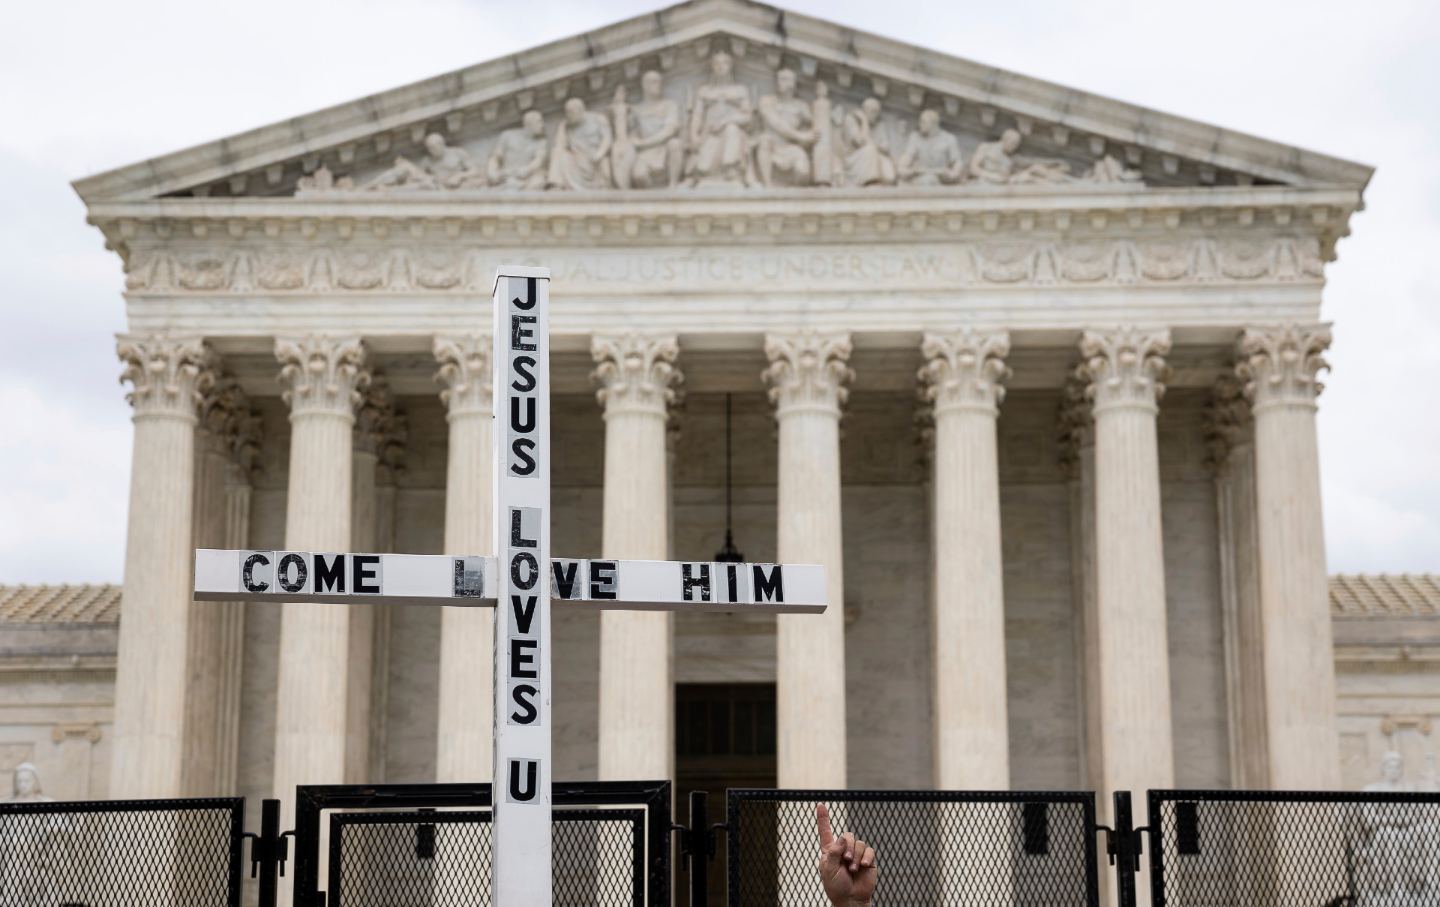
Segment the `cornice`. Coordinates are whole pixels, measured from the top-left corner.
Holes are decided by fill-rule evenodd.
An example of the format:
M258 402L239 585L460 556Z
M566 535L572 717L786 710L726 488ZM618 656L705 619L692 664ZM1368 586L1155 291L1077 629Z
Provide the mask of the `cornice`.
M750 191L651 190L583 192L516 192L499 194L486 190L458 190L441 193L377 194L347 193L294 197L185 198L98 202L89 206L88 221L106 230L127 231L126 222L211 222L210 229L226 231L231 222L316 219L477 221L511 219L623 222L624 218L762 217L774 213L821 217L834 216L906 218L915 214L972 217L1043 214L1053 217L1089 218L1115 212L1125 218L1137 212L1171 226L1232 215L1243 224L1265 218L1286 224L1309 221L1319 228L1343 229L1349 216L1363 206L1360 191L1341 187L1299 188L1278 186L1145 188L1129 184L1074 184L1066 186L995 186L765 189Z
M176 280L181 290L314 291L314 280L291 278L260 287L244 272L258 263L236 261L246 255L307 255L325 247L373 256L392 252L415 259L414 271L444 272L451 276L415 279L422 290L454 289L461 283L453 259L466 250L512 246L614 250L641 245L730 249L747 247L817 247L847 243L907 246L923 243L1007 246L1000 258L1016 259L1024 245L1073 244L1082 258L1106 258L1105 250L1080 246L1120 242L1150 243L1162 258L1193 258L1211 253L1159 249L1166 244L1297 243L1295 272L1318 280L1360 199L1353 191L1252 187L1205 190L1078 191L918 192L905 189L751 194L653 193L588 197L574 193L499 198L460 193L441 197L286 199L171 199L94 206L90 216L124 260L131 292L159 288L166 283L148 274L154 262L134 252L171 250L208 259L192 281ZM1176 270L1205 280L1204 267L1189 268L1170 263L1158 265L1150 276ZM1250 280L1262 276L1247 264L1223 276ZM372 290L385 280L358 280ZM1100 279L1074 273L1080 284ZM997 283L1015 282L1016 277L1001 275Z

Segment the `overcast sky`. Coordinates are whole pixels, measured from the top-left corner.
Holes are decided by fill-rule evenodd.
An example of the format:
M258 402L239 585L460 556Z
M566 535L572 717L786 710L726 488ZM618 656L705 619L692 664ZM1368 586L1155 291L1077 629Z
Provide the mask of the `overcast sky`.
M0 583L114 581L122 579L131 431L112 336L124 326L121 270L68 185L72 179L314 110L659 8L656 2L462 2L458 0L249 0L245 2L89 1L11 4L0 37L0 429ZM1440 571L1440 407L1430 383L1440 375L1440 3L1402 0L1210 0L1204 3L1015 0L959 3L913 0L792 0L789 8L963 57L1377 166L1378 172L1328 275L1324 316L1336 323L1331 376L1321 404L1320 431L1331 571Z

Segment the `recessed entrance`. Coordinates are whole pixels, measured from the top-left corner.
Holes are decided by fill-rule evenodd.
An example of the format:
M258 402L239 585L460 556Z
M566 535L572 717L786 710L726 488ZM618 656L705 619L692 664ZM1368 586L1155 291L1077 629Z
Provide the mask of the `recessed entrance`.
M708 791L711 823L724 822L725 789L748 787L773 788L776 783L776 693L774 683L736 683L728 684L678 684L676 690L676 806L683 816L691 790ZM717 858L710 866L710 904L724 904L726 872L724 837L718 841ZM675 904L688 907L688 889L679 884Z

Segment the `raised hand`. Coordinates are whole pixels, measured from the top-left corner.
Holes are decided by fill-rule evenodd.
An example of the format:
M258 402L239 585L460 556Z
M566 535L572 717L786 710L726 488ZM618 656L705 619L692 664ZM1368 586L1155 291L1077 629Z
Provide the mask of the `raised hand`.
M849 831L838 836L833 831L827 807L823 804L816 804L816 823L821 853L817 866L826 896L834 907L871 907L878 877L876 851Z

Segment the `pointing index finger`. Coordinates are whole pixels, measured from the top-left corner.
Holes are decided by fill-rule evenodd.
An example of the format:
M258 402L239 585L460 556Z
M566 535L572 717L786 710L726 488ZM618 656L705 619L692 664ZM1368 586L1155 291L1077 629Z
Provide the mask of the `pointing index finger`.
M827 807L822 803L816 803L816 819L819 842L822 849L828 849L834 840L834 835Z

